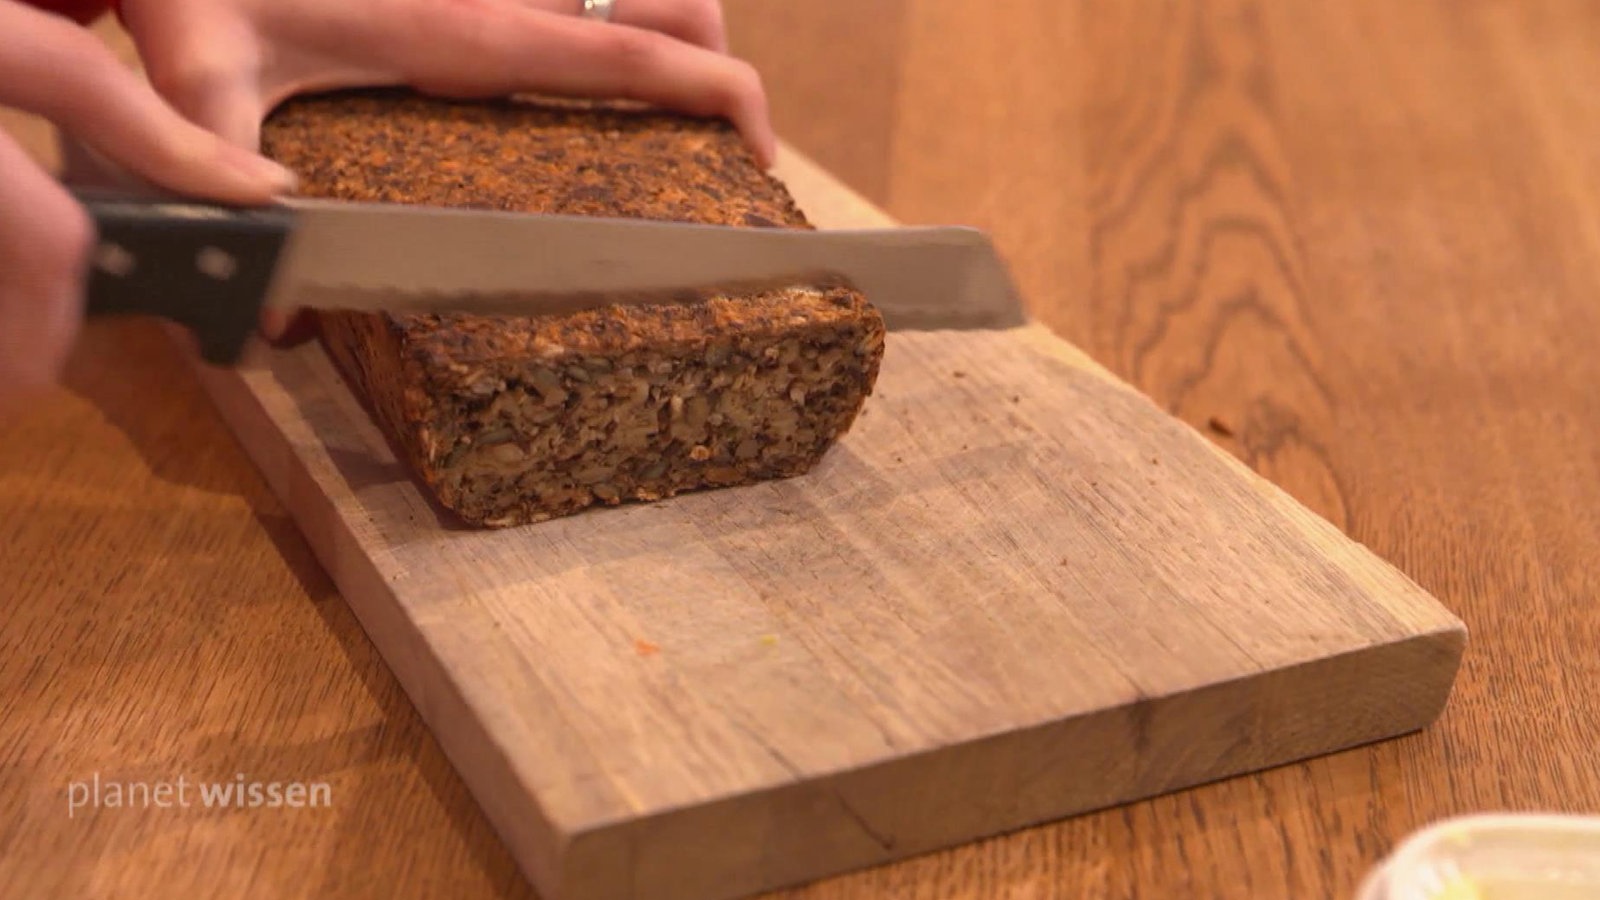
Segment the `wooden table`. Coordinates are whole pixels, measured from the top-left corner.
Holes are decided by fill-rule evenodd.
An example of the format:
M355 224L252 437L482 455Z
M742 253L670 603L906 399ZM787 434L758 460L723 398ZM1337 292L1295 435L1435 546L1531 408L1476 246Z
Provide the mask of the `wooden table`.
M1466 620L1473 633L1456 694L1439 725L1422 734L817 884L785 897L1347 896L1361 874L1407 832L1442 815L1489 809L1596 810L1600 792L1600 389L1600 12L1581 2L1119 3L729 0L733 44L764 71L783 134L903 222L970 222L995 232L1037 314L1104 364L1414 577ZM290 522L158 331L127 323L88 330L59 397L2 426L0 480L0 894L25 896L254 895L522 897L531 892ZM328 782L333 805L301 810L67 809L70 782L234 778Z

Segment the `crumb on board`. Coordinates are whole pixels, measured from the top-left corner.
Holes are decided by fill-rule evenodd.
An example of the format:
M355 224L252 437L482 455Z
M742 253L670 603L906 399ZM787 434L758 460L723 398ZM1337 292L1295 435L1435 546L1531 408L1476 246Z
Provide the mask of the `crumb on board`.
M1156 457L1151 457L1150 461L1152 465L1159 465L1159 459Z
M1212 416L1207 420L1207 425L1210 430L1219 435L1225 437L1232 437L1235 433L1230 425L1220 418L1216 416Z
M778 635L769 633L761 636L760 641L762 645L770 647L775 646L778 642Z
M636 638L634 642L634 650L640 656L650 656L660 652L660 646L643 638Z
M966 377L966 373L962 370L954 370L952 373L952 377L959 379Z
M1011 395L1010 401L1014 404L1020 403L1020 395Z

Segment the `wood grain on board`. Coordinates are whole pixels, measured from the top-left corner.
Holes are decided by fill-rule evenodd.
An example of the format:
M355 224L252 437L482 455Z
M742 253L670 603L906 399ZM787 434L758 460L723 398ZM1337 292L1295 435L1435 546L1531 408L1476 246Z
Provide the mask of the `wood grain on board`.
M1432 721L1443 705L1463 648L1460 622L1408 580L1041 328L979 333L891 334L873 400L841 445L806 477L579 515L516 530L465 530L435 509L317 344L265 355L240 371L204 371L202 379L535 885L551 900L735 897L1414 730ZM776 169L820 228L885 223L804 160L787 156Z
M1600 808L1594 646L1600 639L1592 549L1600 535L1600 410L1594 398L1597 264L1593 81L1600 15L1584 4L1176 3L764 3L729 0L734 47L762 68L785 137L902 221L967 221L995 230L1040 317L1102 364L1411 576L1467 621L1474 637L1445 718L1420 734L826 880L781 897L1341 896L1402 835L1437 816L1487 808ZM532 896L528 886L294 527L157 330L133 323L92 326L57 399L8 424L0 448L1 636L0 806L24 810L0 828L0 886L37 896L165 896L203 885L236 896ZM228 777L241 767L265 778L331 780L335 807L292 814L103 811L68 821L64 785L98 770L127 778Z

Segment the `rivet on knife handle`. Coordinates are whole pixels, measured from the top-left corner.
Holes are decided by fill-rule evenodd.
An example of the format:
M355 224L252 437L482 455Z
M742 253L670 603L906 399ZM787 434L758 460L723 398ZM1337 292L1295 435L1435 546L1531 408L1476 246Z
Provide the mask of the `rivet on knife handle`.
M86 315L150 315L165 318L189 328L196 336L203 359L216 365L237 362L251 334L257 329L280 252L294 224L294 211L281 207L245 209L107 194L78 190L76 196L90 214L98 232L87 281Z

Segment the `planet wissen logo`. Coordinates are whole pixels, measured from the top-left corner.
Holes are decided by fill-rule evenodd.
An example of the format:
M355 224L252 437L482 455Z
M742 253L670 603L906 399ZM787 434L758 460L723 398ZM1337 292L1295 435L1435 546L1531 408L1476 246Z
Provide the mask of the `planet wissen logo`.
M97 771L87 780L69 782L66 793L68 816L74 818L88 810L119 809L315 809L332 807L332 786L325 782L278 781L254 780L239 772L231 779L215 780L197 779L181 774L174 779L156 780L124 780L104 778Z

